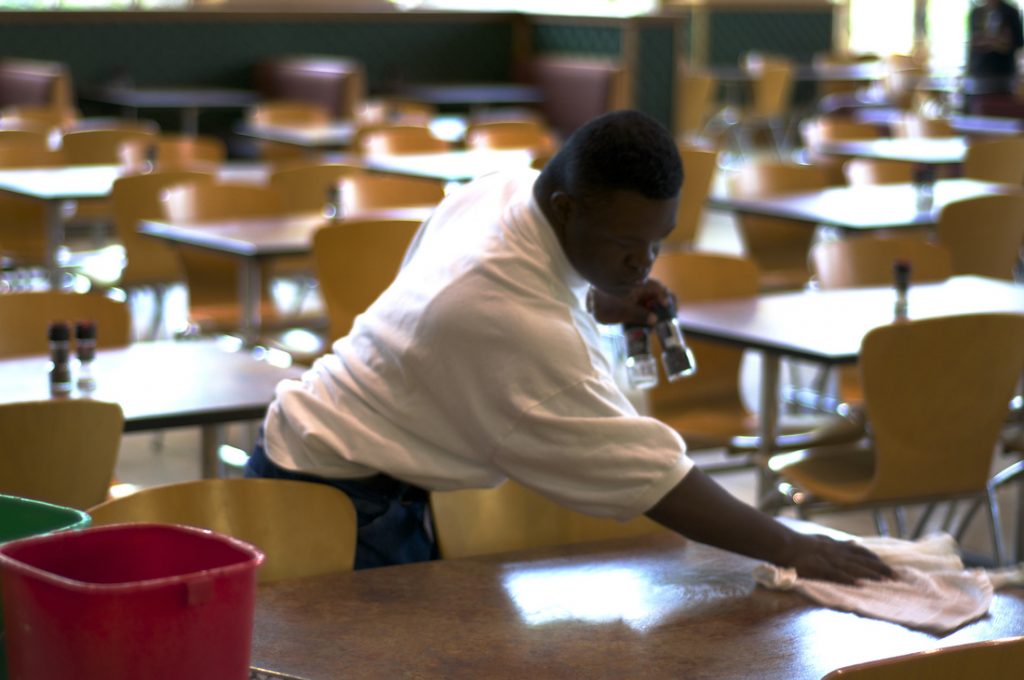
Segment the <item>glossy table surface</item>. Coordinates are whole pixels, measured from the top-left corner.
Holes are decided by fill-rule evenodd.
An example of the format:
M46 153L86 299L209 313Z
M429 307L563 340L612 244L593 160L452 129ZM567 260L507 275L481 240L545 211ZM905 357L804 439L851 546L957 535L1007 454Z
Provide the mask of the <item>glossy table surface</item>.
M950 202L997 193L1020 192L1020 187L962 178L938 180L934 183L930 206L919 205L917 188L909 183L831 187L819 190L754 198L714 195L709 197L707 204L711 207L739 213L783 218L805 222L810 226L823 225L850 231L864 231L910 227L929 227L935 224L943 207Z
M299 377L304 370L299 367L284 367L275 365L248 350L240 350L235 343L205 339L174 342L167 341L134 343L124 348L99 350L94 365L96 389L86 395L77 390L72 396L120 403L124 413L126 431L209 424L261 418L273 397L275 387L281 380ZM49 358L45 356L0 359L0 403L49 399Z
M755 561L664 533L645 537L347 573L259 586L256 603L252 664L314 680L337 678L669 678L817 680L838 666L955 644L1024 633L1024 590L997 592L988 615L942 638L886 622L820 607L799 595L756 587L751 574Z
M180 224L176 224L147 220L140 222L139 232L153 237L244 257L267 257L308 254L311 250L313 236L317 230L328 224L325 218L317 213L299 213L288 215L229 219ZM411 219L421 221L427 220L434 209L434 205L369 211L364 213L347 215L344 221L369 220Z
M863 337L874 328L893 323L895 292L891 287L862 288L800 291L761 295L756 297L700 303L680 302L678 313L681 325L687 334L763 350L825 362L850 362L856 360ZM977 276L955 276L943 282L911 285L908 295L908 314L910 319L988 312L1024 314L1024 285Z
M156 87L132 87L114 86L87 91L83 94L84 98L94 101L132 108L243 108L254 104L260 100L260 95L257 91L235 88L199 87L176 87L172 86Z
M539 104L543 102L543 95L537 87L529 84L494 82L468 82L464 83L424 83L407 85L399 89L398 94L403 97L439 106L482 106L507 104L520 105Z
M919 164L938 165L953 165L962 163L966 154L968 143L964 137L922 138L884 138L865 140L853 140L822 142L814 149L823 154L847 157L856 157L903 161Z

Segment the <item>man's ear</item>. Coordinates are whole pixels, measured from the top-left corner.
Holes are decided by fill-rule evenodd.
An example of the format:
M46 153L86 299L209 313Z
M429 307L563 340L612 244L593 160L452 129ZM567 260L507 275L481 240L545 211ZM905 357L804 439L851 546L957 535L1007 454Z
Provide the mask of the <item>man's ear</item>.
M553 215L560 225L564 225L569 219L576 207L574 199L567 193L561 190L556 190L550 195L549 202L550 208Z

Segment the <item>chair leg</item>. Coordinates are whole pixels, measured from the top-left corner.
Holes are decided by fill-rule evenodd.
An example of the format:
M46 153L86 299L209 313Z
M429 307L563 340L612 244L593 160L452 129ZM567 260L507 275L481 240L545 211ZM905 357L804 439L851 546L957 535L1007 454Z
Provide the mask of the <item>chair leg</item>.
M907 534L906 529L907 524L905 510L902 506L897 506L894 510L894 514L896 522L897 537L902 538L906 538Z
M872 513L876 529L876 533L880 536L888 536L889 534L888 524L881 510L875 509Z
M957 505L956 501L950 501L947 507L946 512L941 525L943 530L951 533L953 524L955 519L956 505Z
M929 503L916 524L913 532L911 535L911 539L919 539L927 525L937 506L935 503Z
M995 556L998 566L1006 566L1008 563L1002 536L1000 514L994 486L990 484L987 490L986 495L988 503L990 523Z

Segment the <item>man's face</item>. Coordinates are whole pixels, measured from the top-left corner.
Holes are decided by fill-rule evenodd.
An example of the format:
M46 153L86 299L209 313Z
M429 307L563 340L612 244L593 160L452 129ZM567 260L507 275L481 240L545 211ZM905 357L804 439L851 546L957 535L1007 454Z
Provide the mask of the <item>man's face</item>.
M616 190L585 202L561 193L553 197L562 222L561 237L562 246L570 263L592 286L610 295L624 296L647 279L662 242L674 228L678 198L663 200L649 199L632 190Z

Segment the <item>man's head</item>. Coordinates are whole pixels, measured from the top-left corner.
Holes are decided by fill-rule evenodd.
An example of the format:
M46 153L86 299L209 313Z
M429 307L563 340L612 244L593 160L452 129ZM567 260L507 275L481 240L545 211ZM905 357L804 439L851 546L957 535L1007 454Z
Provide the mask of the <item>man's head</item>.
M576 270L596 288L613 295L624 295L646 279L662 241L674 228L677 203L683 176L682 164L675 143L667 130L649 116L636 111L617 111L594 119L575 132L545 167L535 185L535 196L552 226L567 257Z

